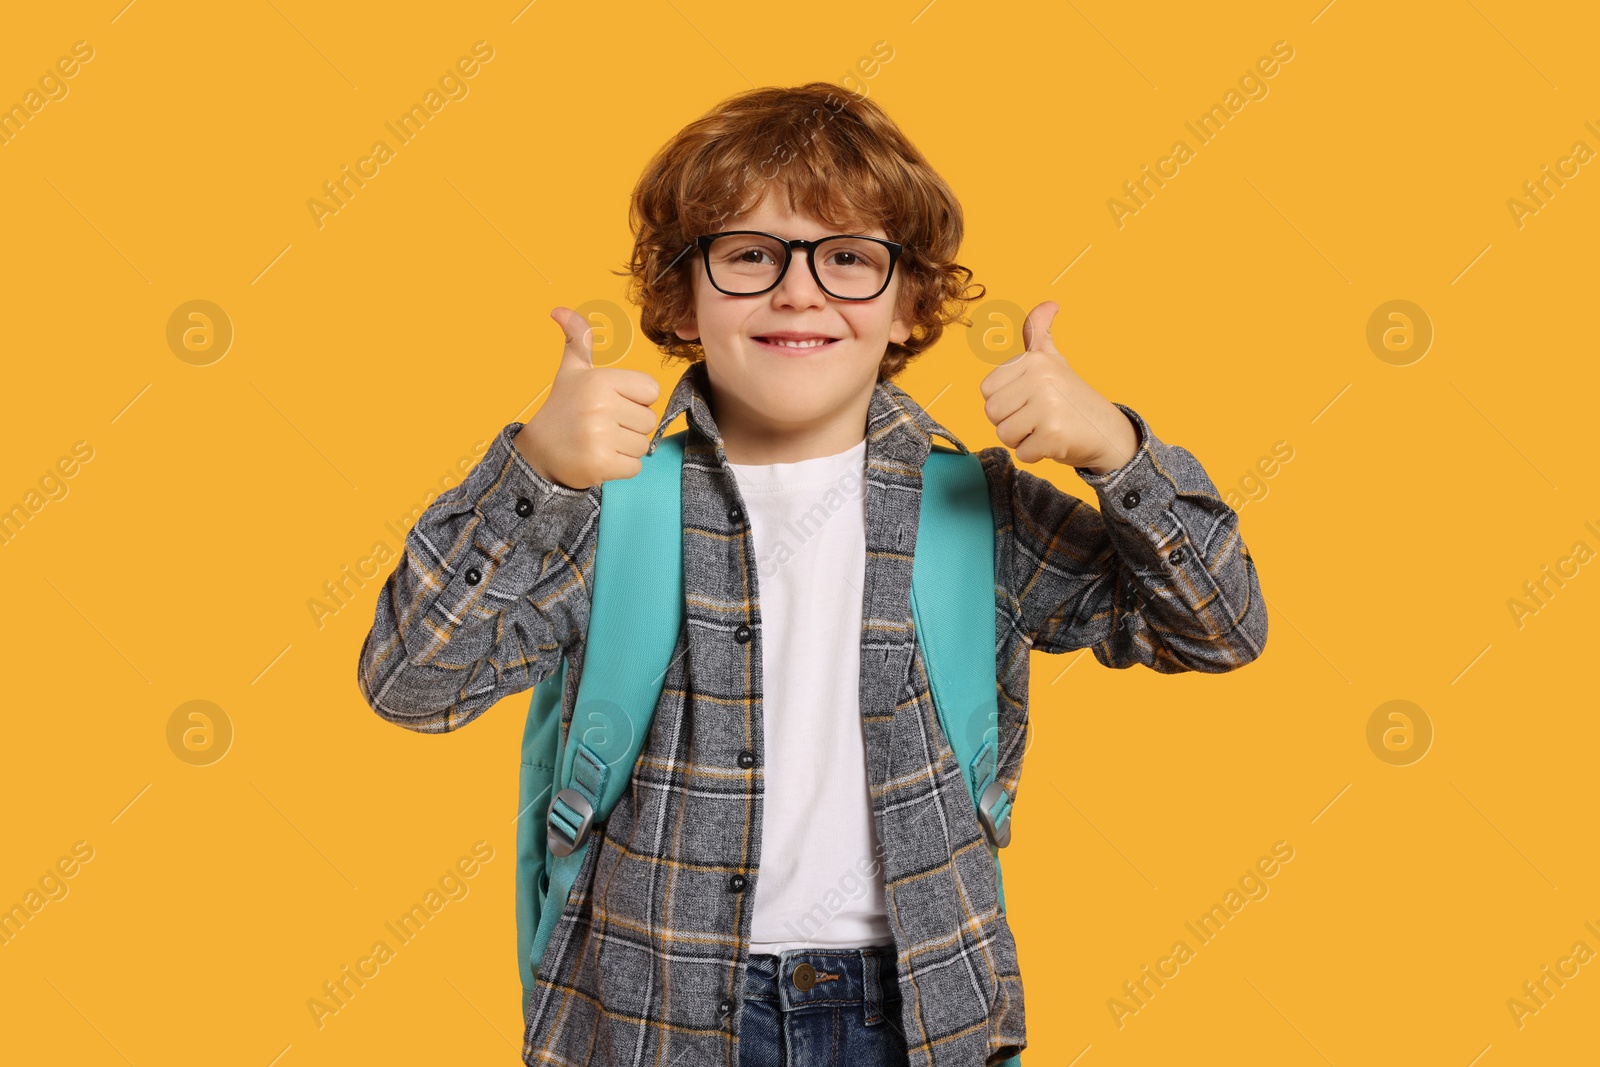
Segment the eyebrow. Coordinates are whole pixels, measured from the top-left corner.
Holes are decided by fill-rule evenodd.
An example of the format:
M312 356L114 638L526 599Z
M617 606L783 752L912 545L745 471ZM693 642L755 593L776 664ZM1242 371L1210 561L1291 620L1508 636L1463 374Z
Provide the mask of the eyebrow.
M749 230L769 233L787 239L794 239L773 229L765 229L759 225L746 223L739 225L729 225L729 230ZM875 236L885 240L889 239L886 234L875 234L862 230L839 230L819 235L818 240L822 237L848 235Z

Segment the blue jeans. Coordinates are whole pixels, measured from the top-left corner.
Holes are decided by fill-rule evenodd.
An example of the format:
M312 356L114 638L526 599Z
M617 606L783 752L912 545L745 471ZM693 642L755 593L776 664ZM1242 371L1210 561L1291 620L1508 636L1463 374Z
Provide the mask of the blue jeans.
M909 1063L900 1019L901 1001L893 946L872 946L846 949L789 949L780 954L749 953L739 1024L739 1067L833 1067L841 1064L864 1067L903 1067Z

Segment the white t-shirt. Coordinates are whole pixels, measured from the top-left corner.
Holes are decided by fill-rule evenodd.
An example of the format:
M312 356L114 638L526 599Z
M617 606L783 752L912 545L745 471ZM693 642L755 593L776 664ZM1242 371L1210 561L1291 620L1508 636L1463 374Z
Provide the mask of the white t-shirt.
M882 858L871 813L859 695L865 540L865 438L844 452L796 462L759 465L728 464L736 478L751 527L758 572L764 692L764 795L759 876L755 881L750 951L776 954L790 947L850 947L894 944L886 913Z

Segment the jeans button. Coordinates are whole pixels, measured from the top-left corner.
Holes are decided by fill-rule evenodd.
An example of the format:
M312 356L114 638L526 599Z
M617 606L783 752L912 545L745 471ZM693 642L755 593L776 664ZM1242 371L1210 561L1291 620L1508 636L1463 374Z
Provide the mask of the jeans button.
M801 991L806 991L813 987L816 978L814 969L810 963L801 963L794 970L791 976L794 986Z

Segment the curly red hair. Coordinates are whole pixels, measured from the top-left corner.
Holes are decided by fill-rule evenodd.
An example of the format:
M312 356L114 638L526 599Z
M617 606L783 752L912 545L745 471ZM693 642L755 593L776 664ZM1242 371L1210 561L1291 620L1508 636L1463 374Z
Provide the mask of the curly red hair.
M655 154L636 183L628 209L634 244L628 268L613 273L629 276L627 299L641 307L641 331L664 352L664 361L702 362L705 353L699 341L683 341L672 328L694 309L687 254L670 271L666 269L697 235L728 228L724 223L756 207L775 184L783 189L792 210L807 212L840 232L859 232L875 225L906 247L898 263L900 317L913 325L906 343L889 343L879 369L879 381L892 379L965 313L968 304L984 295L985 287L971 284L972 271L954 261L963 235L963 211L949 186L877 103L820 80L791 88L763 87L737 93L686 126Z

